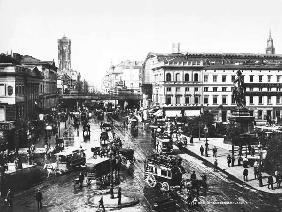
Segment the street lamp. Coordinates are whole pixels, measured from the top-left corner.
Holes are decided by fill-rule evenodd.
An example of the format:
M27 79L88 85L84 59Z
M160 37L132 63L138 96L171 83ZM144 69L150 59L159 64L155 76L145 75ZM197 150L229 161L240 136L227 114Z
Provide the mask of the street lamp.
M208 144L207 140L208 142L207 138L208 128L206 124L204 128L205 136L206 140L205 141L205 156L208 157Z

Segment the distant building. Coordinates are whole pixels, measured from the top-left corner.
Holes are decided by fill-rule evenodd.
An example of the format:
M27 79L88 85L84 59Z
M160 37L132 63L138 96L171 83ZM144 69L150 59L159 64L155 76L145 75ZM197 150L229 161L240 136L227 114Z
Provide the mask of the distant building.
M271 36L271 32L269 32L269 37L267 41L267 42L266 54L275 54L275 50L272 37Z
M59 69L62 70L71 70L71 40L69 39L65 36L64 36L60 39L58 39L58 57Z
M116 94L124 92L126 93L130 92L131 93L140 94L141 90L142 75L141 74L142 67L142 63L137 61L132 61L126 60L128 61L123 61L119 63L119 64L115 66L111 66L104 79L104 89L106 93L111 93Z

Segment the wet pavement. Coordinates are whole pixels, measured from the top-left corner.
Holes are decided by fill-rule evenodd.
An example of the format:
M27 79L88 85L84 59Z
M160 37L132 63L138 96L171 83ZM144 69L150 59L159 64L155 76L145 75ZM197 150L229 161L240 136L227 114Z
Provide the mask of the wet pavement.
M233 212L248 211L270 212L281 211L282 205L282 197L261 193L257 191L236 183L228 178L228 176L220 172L214 172L212 168L205 164L201 161L186 154L178 153L183 159L184 168L187 170L186 178L189 178L192 171L196 171L198 179L201 174L206 174L208 178L208 191L206 196L200 195L200 205L189 208L186 203L182 194L176 197L177 202L180 207L177 211L208 211L212 212L217 211L224 212L229 211ZM15 194L13 208L0 207L0 211L37 211L35 198L34 196L37 188L41 188L43 195L43 208L39 211L97 211L91 200L93 200L98 191L95 185L87 187L86 186L81 189L75 189L73 185L73 180L78 177L79 171L74 172L59 176L53 176L39 185L16 195ZM140 203L133 207L123 208L118 210L105 209L108 211L150 211L150 205L157 198L164 194L159 191L149 188L145 184L143 179L144 161L147 156L153 153L153 146L150 134L140 129L137 137L132 137L127 129L122 128L122 124L115 123L115 133L123 139L123 148L133 148L135 152L136 163L135 164L133 176L130 175L127 170L122 170L121 175L121 186L123 195L139 198ZM79 137L75 137L74 141L70 141L69 145L80 145L81 142L85 146L96 146L99 137L100 129L98 121L91 121L91 141L84 142L81 138L81 132Z

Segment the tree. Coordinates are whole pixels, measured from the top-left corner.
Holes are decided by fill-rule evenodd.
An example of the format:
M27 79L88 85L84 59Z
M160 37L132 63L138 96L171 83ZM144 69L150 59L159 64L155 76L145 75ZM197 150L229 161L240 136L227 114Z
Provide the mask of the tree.
M276 133L278 134L274 134L268 141L267 146L267 154L264 163L264 171L268 172L268 173L273 175L273 174L276 169L281 172L282 172L282 144L281 140L282 138L282 134L280 133Z

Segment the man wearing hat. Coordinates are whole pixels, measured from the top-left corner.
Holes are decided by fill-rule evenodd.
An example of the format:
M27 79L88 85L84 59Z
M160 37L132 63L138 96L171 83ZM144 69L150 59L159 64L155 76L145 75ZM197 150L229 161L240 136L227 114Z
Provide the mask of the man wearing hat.
M36 194L36 198L38 209L41 209L42 207L42 200L43 198L42 193L38 187L38 189Z

